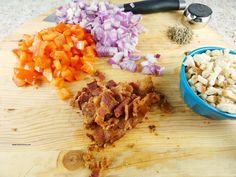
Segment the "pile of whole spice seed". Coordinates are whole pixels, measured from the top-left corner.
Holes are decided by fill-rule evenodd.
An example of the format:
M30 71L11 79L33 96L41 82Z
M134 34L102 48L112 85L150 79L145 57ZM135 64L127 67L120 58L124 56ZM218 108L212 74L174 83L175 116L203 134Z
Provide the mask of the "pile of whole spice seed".
M183 26L172 26L174 27L169 27L167 34L169 38L170 39L178 44L182 45L189 44L191 41L193 37L193 32L190 28Z

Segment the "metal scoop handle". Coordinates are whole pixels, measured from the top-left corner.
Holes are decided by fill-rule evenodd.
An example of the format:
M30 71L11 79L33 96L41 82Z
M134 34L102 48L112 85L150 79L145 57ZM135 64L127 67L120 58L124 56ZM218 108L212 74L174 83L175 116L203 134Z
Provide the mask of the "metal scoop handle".
M132 12L135 14L143 14L154 13L164 11L179 10L183 10L186 8L186 4L185 0L148 0L144 1L136 2L124 4L123 7L125 12L131 11Z

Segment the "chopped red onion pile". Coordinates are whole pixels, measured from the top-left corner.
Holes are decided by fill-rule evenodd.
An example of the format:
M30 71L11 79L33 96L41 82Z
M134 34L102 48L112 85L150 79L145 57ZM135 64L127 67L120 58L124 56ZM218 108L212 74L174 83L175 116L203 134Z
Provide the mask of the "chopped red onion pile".
M138 67L136 61L140 60L141 57L133 55L138 52L135 48L138 42L138 34L145 31L144 27L140 23L142 16L140 15L135 15L131 12L123 12L123 10L116 6L105 1L98 2L96 1L89 2L86 0L73 0L66 6L59 7L56 13L60 22L72 24L79 24L90 32L93 36L96 43L96 50L99 56L103 57L114 56L107 61L112 65L113 68L118 68L128 70L132 72L136 72ZM150 74L158 74L163 73L163 69L156 65L156 62L150 61L148 59L150 65L144 65L141 73Z
M164 74L164 70L165 68L164 67L160 67L157 63L160 58L160 55L158 54L154 55L150 54L147 54L145 57L146 60L142 62L141 61L142 70L141 72L145 74L156 74L160 76L161 76Z

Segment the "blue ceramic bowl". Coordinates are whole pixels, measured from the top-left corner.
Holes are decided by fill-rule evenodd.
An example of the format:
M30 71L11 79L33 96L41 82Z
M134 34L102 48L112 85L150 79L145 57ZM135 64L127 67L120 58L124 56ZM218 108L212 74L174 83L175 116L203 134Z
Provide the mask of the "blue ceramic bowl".
M180 87L181 95L185 102L192 110L198 114L209 118L216 119L236 119L236 114L232 114L224 112L212 106L202 99L193 91L188 82L186 76L185 71L185 67L182 62L182 64L180 72ZM190 56L194 56L195 54L199 54L204 53L208 50L224 50L224 48L211 46L209 47L204 47L196 49L192 51L187 55ZM236 52L232 51L230 51L231 54L235 54L236 56ZM184 62L187 58L187 56L186 56L183 61Z

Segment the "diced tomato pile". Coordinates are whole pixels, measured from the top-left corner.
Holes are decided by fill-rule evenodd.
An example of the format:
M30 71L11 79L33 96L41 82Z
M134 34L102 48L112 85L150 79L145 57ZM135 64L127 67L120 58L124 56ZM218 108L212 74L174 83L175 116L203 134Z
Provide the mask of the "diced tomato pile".
M64 82L70 82L80 80L82 73L92 74L94 71L93 62L97 59L96 56L95 43L93 39L92 35L78 25L73 25L60 23L56 25L58 26L48 28L39 32L35 35L24 35L23 39L18 43L18 48L13 50L14 53L17 57L18 61L16 66L14 69L14 73L13 80L17 86L21 87L22 86L39 84L44 78L48 81L52 83L55 87L63 89L59 91L60 98L65 99L69 96L69 92L64 90Z

